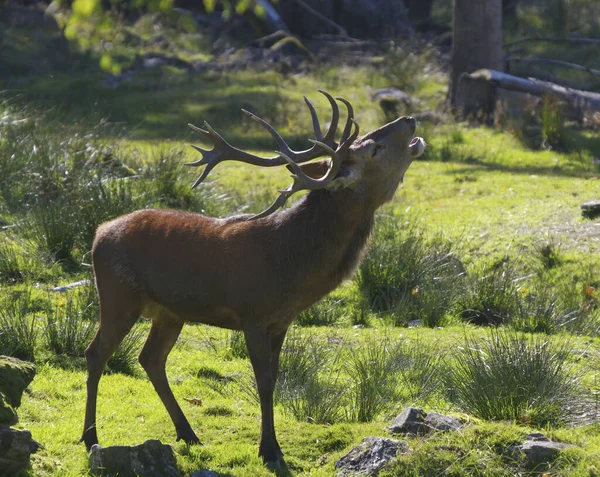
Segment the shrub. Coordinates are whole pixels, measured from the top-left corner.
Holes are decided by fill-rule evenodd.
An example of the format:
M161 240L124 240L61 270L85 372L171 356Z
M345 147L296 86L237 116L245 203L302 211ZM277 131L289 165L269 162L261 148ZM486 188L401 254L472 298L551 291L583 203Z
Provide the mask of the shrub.
M456 354L454 363L446 377L449 399L466 412L483 419L508 420L530 423L534 425L557 424L566 420L574 403L580 401L579 376L568 361L570 344L567 339L553 344L543 335L530 336L512 331L491 330L486 338L480 341L467 337L464 344Z
M38 332L32 299L31 298L31 290L27 290L13 295L2 302L0 308L0 354L11 356L30 361L34 361Z

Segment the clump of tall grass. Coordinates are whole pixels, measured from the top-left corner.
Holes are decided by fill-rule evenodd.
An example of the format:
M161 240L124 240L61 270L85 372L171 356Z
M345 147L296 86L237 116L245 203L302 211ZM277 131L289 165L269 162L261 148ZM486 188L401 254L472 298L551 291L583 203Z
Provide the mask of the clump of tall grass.
M337 299L334 297L328 296L313 305L299 314L295 322L300 326L333 326L339 323L343 318L345 309L343 305L343 299Z
M538 425L557 424L566 421L575 403L582 401L579 376L569 361L570 343L566 340L552 342L544 335L528 335L517 332L492 329L482 341L467 336L463 345L458 351L446 377L446 383L449 399L466 412L482 419L495 420L510 420Z
M234 330L234 331L229 332L227 343L226 355L231 358L244 359L248 359L249 357L245 339L243 332Z
M306 421L318 423L334 423L344 418L344 400L345 388L342 383L338 366L341 355L339 351L329 349L313 335L302 335L293 332L288 335L282 350L279 366L279 376L276 384L275 395L275 401L281 403L284 409L300 421Z
M417 225L415 221L401 222L399 217L380 217L376 226L375 239L359 270L356 280L360 291L370 309L375 312L394 314L397 324L403 324L412 319L421 319L425 325L436 326L441 323L455 297L464 276L463 266L456 256L456 244L440 236L428 238L424 230Z
M383 411L387 409L397 396L396 363L391 347L393 346L389 340L385 339L366 343L350 351L345 361L350 384L348 391L350 404L349 408L350 418L355 421L362 422L370 422Z
M0 235L0 282L9 283L13 283L22 282L26 274L22 258L22 256L13 242L3 235Z
M123 340L112 355L107 364L107 370L111 372L133 375L138 365L138 356L142 346L146 338L147 332L146 328L140 324L136 324L133 328Z
M0 302L0 354L4 355L13 356L25 360L34 361L37 341L39 330L35 314L36 309L31 297L31 290L26 290L13 294Z
M44 332L45 342L48 350L55 354L71 357L83 357L85 350L96 333L97 323L84 319L84 314L88 305L77 295L69 293L62 297L62 295L54 306L49 299L46 315L46 324Z
M519 292L517 271L510 259L507 258L487 269L471 274L469 278L469 286L457 301L456 306L456 311L462 320L478 325L492 325L496 326L509 323L518 310L519 301L518 290Z

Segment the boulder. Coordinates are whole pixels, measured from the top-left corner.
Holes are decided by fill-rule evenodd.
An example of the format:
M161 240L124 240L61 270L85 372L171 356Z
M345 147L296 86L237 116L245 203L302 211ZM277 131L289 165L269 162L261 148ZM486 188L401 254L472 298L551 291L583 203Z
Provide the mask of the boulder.
M433 412L427 413L419 408L409 407L395 418L389 430L393 434L416 435L424 435L434 431L447 431L456 430L463 426L460 420L451 417Z
M89 458L91 473L97 475L119 475L123 476L132 475L143 477L152 477L156 476L167 477L180 477L181 475L176 466L176 460L173 448L169 445L164 445L158 440L150 440L136 446L119 446L103 447L97 444L92 446Z
M35 375L35 366L31 363L26 362L15 358L4 356L0 356L0 427L7 427L18 423L18 418L15 410L21 403L21 398L24 391Z
M27 430L20 430L9 428L0 428L0 472L3 475L12 475L20 470L28 467L30 462L30 454L35 453L38 449L42 447L39 443L32 439L31 433Z
M24 391L33 379L36 373L35 365L18 359L6 356L0 356L0 391L4 396L6 402L10 405L15 408L19 407L21 403L21 397Z
M391 461L399 454L404 454L410 451L407 444L403 442L384 438L370 436L363 439L362 443L348 452L335 463L335 467L338 475L342 476L365 475L371 475L375 476Z
M547 469L552 462L557 458L560 452L568 448L576 447L574 445L553 441L539 433L527 435L527 439L523 444L510 447L508 453L511 458L518 460L521 456L524 457L525 465L528 469L542 470Z

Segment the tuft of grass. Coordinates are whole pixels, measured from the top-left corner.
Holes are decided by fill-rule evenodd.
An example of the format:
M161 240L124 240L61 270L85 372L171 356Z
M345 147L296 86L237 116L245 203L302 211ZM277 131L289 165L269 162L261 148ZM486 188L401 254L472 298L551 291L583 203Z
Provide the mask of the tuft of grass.
M83 318L86 310L87 304L72 294L68 294L64 297L60 297L57 304L53 307L49 301L46 316L46 326L44 332L45 341L48 349L55 354L76 358L83 358L85 350L94 336L96 331L96 324Z
M248 359L249 357L244 335L242 331L230 331L228 338L228 344L226 354L229 358Z
M25 272L21 255L14 244L6 236L0 236L0 282L7 283L15 283L22 282L25 276Z
M355 421L362 422L370 422L387 409L397 396L396 385L397 385L395 367L396 361L390 349L392 345L386 338L382 340L372 341L350 351L345 361L346 372L349 377L350 386L348 392L348 398L350 402L350 418Z
M334 326L340 322L343 318L345 310L343 305L344 299L339 299L329 296L313 305L299 314L295 322L297 325L305 327L312 326Z
M382 313L392 313L397 324L406 324L408 320L421 319L426 326L437 326L442 322L454 298L464 272L462 264L455 256L456 244L439 236L429 239L424 231L413 221L402 223L398 217L380 217L377 225L376 238L360 268L356 280L361 293L372 311Z
M551 343L544 335L528 335L513 331L504 331L492 329L484 340L466 337L464 344L456 354L453 364L446 378L449 399L464 411L482 419L491 420L509 420L541 426L548 424L558 424L566 422L575 403L582 401L580 386L580 376L569 361L570 347L569 339Z
M285 341L280 360L279 373L275 391L275 401L281 403L284 409L298 420L316 423L333 423L342 419L343 415L344 397L345 389L340 381L340 373L335 369L341 355L339 352L330 353L317 339L314 335L302 335L291 332Z
M31 297L31 289L23 291L20 291L5 299L0 305L0 355L6 355L33 362L36 354L36 345L39 331L34 313L35 307Z
M139 323L128 334L117 348L107 363L107 371L129 375L133 375L138 367L138 356L147 334L147 329Z
M492 325L496 326L509 323L518 308L518 291L516 270L509 258L505 258L488 269L470 276L469 285L464 295L459 298L456 305L457 312L462 320L478 325Z

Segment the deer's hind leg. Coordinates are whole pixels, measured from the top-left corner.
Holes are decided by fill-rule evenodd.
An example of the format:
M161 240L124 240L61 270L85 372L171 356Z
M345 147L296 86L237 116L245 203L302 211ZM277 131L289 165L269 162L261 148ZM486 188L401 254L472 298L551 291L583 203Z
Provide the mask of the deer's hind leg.
M93 445L98 443L96 427L96 414L98 385L106 364L116 349L131 329L140 315L141 306L138 298L134 295L116 287L102 287L98 287L100 302L100 323L97 333L85 352L88 373L87 382L87 396L83 434L81 439L89 450Z
M149 336L139 356L140 363L146 372L150 380L168 412L176 430L178 442L181 438L188 444L200 442L178 404L169 385L165 371L167 357L177 340L183 326L182 321L163 312L159 312L153 321Z

